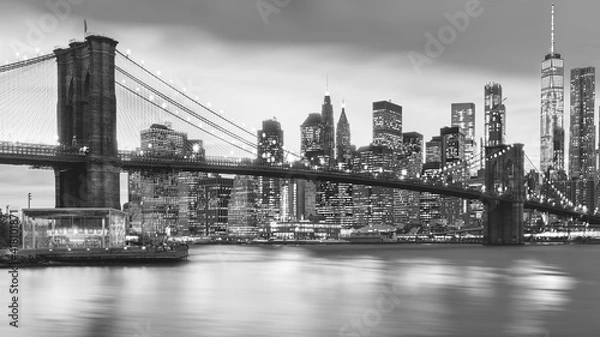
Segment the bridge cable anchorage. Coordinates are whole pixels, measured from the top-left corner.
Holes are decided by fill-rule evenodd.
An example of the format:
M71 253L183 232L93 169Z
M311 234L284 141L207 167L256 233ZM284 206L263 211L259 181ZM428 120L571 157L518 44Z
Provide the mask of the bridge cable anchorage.
M116 66L117 71L137 83L141 86L163 99L165 101L175 106L214 128L223 133L251 147L255 147L255 144L245 139L229 130L210 120L196 113L192 110L164 94L158 90L145 83L133 75ZM146 101L151 103L157 107L157 104L131 89L126 87L116 80L117 84L125 88L132 93ZM181 119L165 108L160 105L161 110L165 111L171 115ZM183 121L189 124L189 121Z
M226 122L245 133L253 137L257 135L220 114L215 111L206 105L191 97L186 93L180 90L174 86L158 76L151 72L142 65L138 63L119 50L117 50L117 54L123 58L139 68L152 77L176 92L186 98L190 101L197 105ZM303 158L297 154L286 149L283 149L284 153L291 155L297 158ZM253 144L254 147L257 144Z
M157 103L150 100L131 89L116 81L116 84L126 90L140 98L148 103L178 119L185 123L190 125L195 128L216 138L227 143L232 146L238 149L253 155L255 154L253 152L234 143L229 141L226 139L218 136L218 135L211 133L204 129L199 127L195 124L187 120L182 117L175 114L169 110L164 108Z

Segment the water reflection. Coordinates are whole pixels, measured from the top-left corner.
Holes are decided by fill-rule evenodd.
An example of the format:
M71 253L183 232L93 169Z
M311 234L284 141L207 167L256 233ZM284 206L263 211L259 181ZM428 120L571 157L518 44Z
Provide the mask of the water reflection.
M515 287L511 298L513 322L508 332L519 335L540 336L550 335L545 322L553 312L557 312L563 309L569 300L567 291L573 289L576 281L559 270L535 260L520 260L515 263L509 272L513 275L512 283Z
M369 247L261 247L207 246L193 248L189 263L173 267L101 267L34 269L23 270L22 327L19 332L26 336L178 336L186 334L208 336L503 336L543 336L550 333L576 331L582 322L568 307L575 305L586 307L596 313L600 308L598 302L581 294L593 293L598 285L596 274L589 275L589 268L572 275L572 262L564 251L539 246L525 257L523 251L501 251L480 247L441 249L424 247L417 249ZM5 323L0 329L0 335L13 335ZM593 259L593 255L577 256L580 263ZM561 314L563 322L557 322L557 314ZM576 281L578 277L586 279L584 283Z

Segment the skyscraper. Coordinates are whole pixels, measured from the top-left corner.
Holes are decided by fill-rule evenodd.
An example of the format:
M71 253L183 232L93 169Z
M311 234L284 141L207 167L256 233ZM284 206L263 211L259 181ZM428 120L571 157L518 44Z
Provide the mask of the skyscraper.
M305 160L309 162L312 165L325 165L325 153L323 147L323 136L322 115L318 113L310 113L306 119L300 127L301 137L301 154Z
M325 164L329 167L335 166L335 137L334 116L333 107L331 103L331 99L328 90L325 95L324 102L322 106L322 113L321 111L323 125L322 129L323 135L323 149L325 157Z
M440 134L442 141L441 147L442 167L447 167L461 163L464 165L465 156L464 152L465 146L465 137L462 133L459 127L445 127L440 130ZM455 197L444 196L440 198L439 212L442 218L447 220L448 224L457 225L462 218L465 201ZM458 182L465 181L468 177L466 166L455 166L453 169L446 172L447 177L443 178L448 182Z
M569 154L569 175L575 179L589 179L594 177L596 170L595 141L595 126L594 122L595 96L595 67L588 67L586 68L576 68L571 70L570 103L570 131Z
M233 179L222 177L218 175L214 176L210 176L201 178L198 183L198 203L200 206L198 209L198 219L204 228L205 235L214 235L216 234L223 235L228 233L228 206L233 185Z
M441 166L442 158L442 140L441 136L434 136L431 140L426 143L426 152L425 163L437 163Z
M236 176L232 183L231 195L228 205L228 215L229 233L237 235L247 235L256 234L259 221L259 207L260 197L258 194L258 178L250 176Z
M434 136L430 141L426 142L426 150L425 163L422 170L421 176L427 179L433 179L441 167L442 157L442 136ZM419 220L425 224L430 224L440 219L440 195L427 192L420 193L419 208Z
M192 172L159 172L141 171L130 173L128 177L129 195L129 207L132 226L142 232L155 231L162 231L169 227L175 227L179 230L195 232L204 229L204 224L198 217L198 210L205 207L198 202L198 182L205 177L206 173ZM190 140L186 133L176 131L172 129L170 123L161 124L157 123L140 132L141 147L140 152L143 156L164 157L194 157L203 160L205 153L202 140Z
M475 103L451 103L451 126L455 127L459 127L461 132L465 135L465 140L475 140Z
M339 168L348 169L352 168L353 153L355 149L351 144L351 137L350 126L347 118L344 103L343 105L336 131L336 148L337 164ZM332 201L333 209L334 223L339 223L342 225L352 225L353 219L353 183L336 182L338 183L333 183L337 191L336 195Z
M280 165L284 163L283 146L283 132L280 122L273 120L266 120L262 122L262 130L258 130L258 144L257 159L258 163L265 165L274 166ZM284 182L279 178L275 178L259 177L259 194L261 197L261 217L268 219L279 219L281 214L281 189Z
M497 83L491 83L486 85L484 90L485 104L484 144L486 146L496 146L505 144L506 109L503 103L504 100L502 94L502 86Z
M370 226L382 224L395 225L400 224L394 220L394 189L376 186L356 185L353 191L354 203L354 225L358 227L367 225ZM358 148L353 164L354 172L359 173L366 173L380 175L394 176L398 170L397 154L390 147L373 145Z
M257 131L258 143L258 163L265 164L270 164L274 165L283 163L284 159L283 142L283 133L280 122L274 119L270 120L266 120L262 122L262 130Z
M440 135L442 139L442 147L441 151L442 161L442 166L446 166L460 162L464 161L464 144L465 136L461 132L459 127L445 127L440 130Z
M541 71L541 113L540 136L540 169L545 173L551 166L557 171L564 169L564 155L565 139L563 121L564 123L564 62L560 54L555 52L554 28L554 5L552 5L551 28L551 45L550 50L542 62Z
M384 146L393 150L400 150L402 143L402 107L389 101L373 102L373 144L377 146Z
M349 167L352 161L352 153L351 136L350 127L345 111L345 106L342 106L342 111L337 125L336 136L336 153L338 166L340 164L344 167Z
M416 179L421 176L423 164L423 135L416 132L405 132L403 135L403 144L401 154L399 157L399 179ZM419 208L420 192L415 191L401 190L396 189L394 192L394 199L395 213L394 217L398 224L419 223Z
M475 132L476 112L474 103L453 103L451 106L451 126L455 127L459 127L461 133L463 133L465 137L465 146L464 150L465 154L465 160L469 161L473 161L475 155L478 150L475 138ZM471 176L476 174L478 168L477 165L472 165L469 172Z

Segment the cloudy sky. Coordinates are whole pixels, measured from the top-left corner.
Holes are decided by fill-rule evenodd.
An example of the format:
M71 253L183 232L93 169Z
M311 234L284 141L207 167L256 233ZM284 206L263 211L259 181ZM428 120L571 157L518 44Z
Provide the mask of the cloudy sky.
M497 0L447 0L169 0L1 0L0 5L0 60L12 61L36 50L49 53L56 45L66 45L71 38L81 39L83 35L83 19L87 20L90 31L108 35L118 40L120 51L130 49L132 58L145 61L146 66L182 83L195 94L240 122L260 128L260 120L275 117L282 123L287 148L299 151L299 126L308 113L319 112L328 75L331 95L336 107L336 121L339 116L341 101L345 100L354 143L359 146L368 144L371 139L371 103L378 100L390 100L403 106L404 131L418 131L428 139L450 124L450 104L454 102L474 102L477 106L477 135L482 138L483 118L483 86L492 81L502 84L507 106L507 141L524 143L529 156L539 163L540 63L550 46L550 1L542 0L501 1ZM600 50L600 26L597 21L600 3L593 0L557 0L556 5L556 49L564 56L567 76L572 67L595 66ZM34 192L34 207L54 206L54 180L52 172L0 166L0 204L19 208L25 205L27 192ZM440 50L427 56L428 36L438 36L441 31L445 39ZM453 35L449 27L449 17L469 16L468 23ZM568 96L565 122L568 128ZM122 202L127 202L124 189Z

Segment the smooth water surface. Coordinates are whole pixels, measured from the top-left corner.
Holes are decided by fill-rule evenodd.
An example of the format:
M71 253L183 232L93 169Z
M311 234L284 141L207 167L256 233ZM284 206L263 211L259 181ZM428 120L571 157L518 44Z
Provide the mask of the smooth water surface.
M529 246L519 247L371 245L346 245L342 246L191 246L189 262L174 266L138 266L26 268L20 269L20 329L9 327L9 274L3 269L0 278L0 336L59 336L63 337L110 336L170 337L175 336L510 336L597 336L600 329L600 246Z

